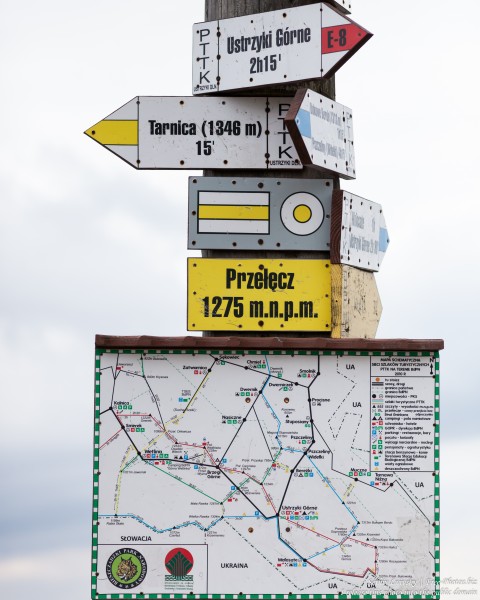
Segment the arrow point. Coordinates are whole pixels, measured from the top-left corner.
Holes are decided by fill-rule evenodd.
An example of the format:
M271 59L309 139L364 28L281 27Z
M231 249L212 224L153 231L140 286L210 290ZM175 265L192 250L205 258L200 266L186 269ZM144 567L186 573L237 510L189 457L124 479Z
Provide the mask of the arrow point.
M104 119L87 129L84 133L99 143L105 146L136 146L138 143L138 120L133 120Z
M98 139L98 131L99 131L98 127L101 122L100 122L88 128L84 133L85 134L96 141L100 141Z
M370 38L374 35L368 31L360 26L357 25L356 34L357 34L358 42L367 36Z
M379 248L380 252L386 252L387 249L390 242L388 231L386 228L381 227L380 229L379 236Z

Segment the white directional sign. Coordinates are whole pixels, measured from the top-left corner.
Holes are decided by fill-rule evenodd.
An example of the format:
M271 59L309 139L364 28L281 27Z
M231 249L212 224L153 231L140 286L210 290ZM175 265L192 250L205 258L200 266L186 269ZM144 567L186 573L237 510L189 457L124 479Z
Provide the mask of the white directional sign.
M226 249L303 250L326 251L330 249L330 219L333 181L328 179L263 178L191 177L189 181L189 249Z
M355 158L353 140L353 121L351 109L311 90L301 89L296 94L285 120L290 133L303 164L319 168L321 170L337 174L344 179L355 179Z
M332 219L332 239L331 258L333 263L340 263L357 267L370 271L378 271L389 243L389 237L383 212L381 205L341 190L335 190L333 194Z
M84 132L137 169L301 169L302 166L285 124L285 116L290 107L292 98L256 97L160 97L138 96Z
M341 67L373 35L327 4L318 3L309 5L216 21L193 24L193 94L201 94L328 77Z

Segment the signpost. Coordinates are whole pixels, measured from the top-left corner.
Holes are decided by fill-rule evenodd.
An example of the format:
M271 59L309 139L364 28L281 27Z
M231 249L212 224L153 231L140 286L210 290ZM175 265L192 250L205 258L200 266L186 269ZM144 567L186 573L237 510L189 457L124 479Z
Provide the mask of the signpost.
M389 243L389 238L382 207L378 204L341 190L334 190L333 197L331 228L331 257L332 263L340 263L357 267L370 271L378 271L383 259Z
M290 107L291 98L257 97L205 97L199 98L138 96L87 130L86 134L137 169L302 169L301 164L286 127L284 118Z
M211 176L189 178L189 247L205 251L208 257L188 259L188 330L210 332L209 337L169 338L96 336L96 353L92 583L92 599L241 598L354 598L417 597L435 598L439 582L439 356L442 340L374 340L382 309L375 280L389 241L382 206L336 188L339 177L355 179L352 110L313 90L300 90L293 99L277 88L278 97L136 97L84 133L137 169L208 169ZM318 79L310 85L334 97L334 82L325 81L372 36L346 16L351 1L340 0L283 8L287 1L266 3L282 9L223 20L237 11L255 12L261 3L251 0L206 0L207 12L218 20L194 25L194 95ZM251 176L258 169L295 169L294 177ZM308 179L303 164L330 174L332 179ZM285 332L285 337L260 337L259 332ZM228 331L238 337L215 338L215 333Z
M233 331L331 331L331 288L330 261L325 260L265 259L224 259L188 258L188 330Z
M297 92L287 115L285 121L301 160L304 165L312 166L324 171L337 174L341 177L347 179L355 179L355 160L353 136L353 119L351 109L311 90L303 89Z
M333 181L325 179L231 178L189 177L189 249L278 250L297 250L326 251L330 249L330 222Z
M208 169L210 177L189 178L189 247L206 251L209 257L188 259L188 330L209 332L209 337L170 338L97 336L95 407L92 581L92 599L127 598L275 599L420 597L435 598L439 585L439 356L442 340L373 340L382 310L373 271L378 271L389 242L382 206L338 189L339 177L355 179L352 110L334 101L334 81L326 80L372 36L344 15L350 8L350 0L335 0L286 8L287 0L205 0L211 21L194 25L194 95L317 79L291 99L286 88L277 90L281 97L136 97L84 133L138 169ZM251 176L255 169L295 169L295 178L280 177ZM303 164L329 174L331 179L308 179ZM255 13L261 5L282 10L238 16L238 12ZM237 337L214 337L222 331L236 332ZM259 337L258 332L276 332L273 338ZM231 172L243 168L240 178Z
M173 338L96 336L92 599L127 597L135 600L200 597L209 600L222 596L248 599L267 596L282 600L299 600L307 594L315 598L414 597L434 598L439 571L439 349L443 347L441 340L334 340L322 338ZM428 596L418 595L419 584Z
M227 19L194 24L193 29L193 95L256 87L325 77L329 77L345 63L373 35L326 3L308 5Z

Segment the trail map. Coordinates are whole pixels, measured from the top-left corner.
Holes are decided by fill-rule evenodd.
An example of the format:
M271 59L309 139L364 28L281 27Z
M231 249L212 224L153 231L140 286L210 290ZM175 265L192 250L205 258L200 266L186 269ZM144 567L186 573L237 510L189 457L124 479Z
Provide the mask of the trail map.
M170 598L194 595L206 598L324 598L435 597L439 575L439 521L438 435L439 425L438 354L434 352L246 351L97 350L96 372L92 598Z

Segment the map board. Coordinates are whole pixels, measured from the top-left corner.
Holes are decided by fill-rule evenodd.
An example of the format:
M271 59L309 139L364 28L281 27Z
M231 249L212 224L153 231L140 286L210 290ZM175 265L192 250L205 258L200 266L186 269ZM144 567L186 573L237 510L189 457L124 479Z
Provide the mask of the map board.
M296 94L285 121L301 160L304 165L311 166L330 173L335 173L345 179L356 179L353 128L353 118L351 109L320 94L307 89L300 89Z
M331 331L331 277L329 260L304 259L240 259L188 258L187 330L192 331L327 331Z
M137 169L302 169L301 164L285 124L285 116L290 107L291 98L259 97L173 97L137 96L85 131L87 135Z
M371 38L372 34L326 3L316 3L308 5L194 24L193 29L193 94L204 94L330 77Z
M121 598L218 598L299 600L303 598L433 598L439 579L439 362L435 344L418 345L420 351L378 351L389 342L394 347L409 340L378 340L363 343L378 350L335 349L334 341L314 338L309 350L288 349L288 339L268 338L254 340L255 349L249 349L249 338L184 339L175 349L174 338L160 338L157 344L142 337L136 348L102 347L97 341L96 364L92 598Z
M330 251L330 229L333 181L328 179L189 177L189 210L188 247L192 249L303 250Z

